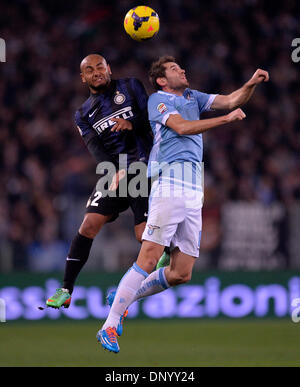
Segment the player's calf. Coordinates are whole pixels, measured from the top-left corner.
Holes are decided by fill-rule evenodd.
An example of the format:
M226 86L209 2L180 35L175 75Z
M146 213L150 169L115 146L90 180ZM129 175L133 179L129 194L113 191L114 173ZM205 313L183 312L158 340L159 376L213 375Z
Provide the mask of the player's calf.
M196 258L195 256L189 255L180 251L177 246L172 252L172 257L170 266L166 267L165 272L166 279L170 286L175 286L189 282L191 279L194 263L195 265Z

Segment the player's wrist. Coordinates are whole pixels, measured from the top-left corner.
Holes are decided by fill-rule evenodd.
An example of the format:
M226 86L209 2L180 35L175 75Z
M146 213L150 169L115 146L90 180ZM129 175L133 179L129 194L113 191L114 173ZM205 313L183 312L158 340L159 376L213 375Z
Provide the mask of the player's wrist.
M229 113L223 117L224 122L225 124L228 123L232 122L233 120L232 114L230 113Z
M247 89L251 89L257 85L257 83L255 79L251 78L248 82L245 83L244 87Z

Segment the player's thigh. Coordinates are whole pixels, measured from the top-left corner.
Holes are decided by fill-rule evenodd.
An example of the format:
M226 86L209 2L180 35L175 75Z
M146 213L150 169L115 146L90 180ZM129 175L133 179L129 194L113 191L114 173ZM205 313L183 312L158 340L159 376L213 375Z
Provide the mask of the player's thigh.
M142 237L144 241L145 240L151 241L165 246L170 246L170 244L174 234L175 234L178 226L184 219L184 206L181 198L175 197L160 197L152 196L150 202L148 216L146 227Z
M184 219L178 226L176 232L172 239L171 248L178 247L182 253L198 258L199 253L202 229L202 208L200 205L193 208L189 208L185 207L185 215Z
M104 215L96 213L86 213L79 229L79 233L82 235L87 237L93 239L104 225L105 223L109 222L112 216L113 215Z
M126 211L129 207L129 200L125 197L118 197L117 194L119 193L115 193L116 196L107 196L109 195L104 196L101 191L99 191L95 188L87 203L86 208L86 213L93 213L102 215L106 216L110 216L109 222L113 222L119 215L119 213Z

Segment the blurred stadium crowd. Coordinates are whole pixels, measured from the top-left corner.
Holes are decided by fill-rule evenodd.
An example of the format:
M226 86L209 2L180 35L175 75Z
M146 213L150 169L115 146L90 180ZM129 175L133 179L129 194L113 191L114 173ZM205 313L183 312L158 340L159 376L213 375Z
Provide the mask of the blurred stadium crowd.
M300 67L291 60L291 41L299 35L300 5L298 1L272 2L257 0L215 0L207 2L196 0L154 0L148 4L158 12L161 22L160 34L151 41L140 43L132 41L123 31L123 19L129 8L144 3L126 0L114 1L75 1L1 0L0 37L5 39L7 47L7 63L0 63L0 152L1 156L0 191L0 271L25 270L42 271L62 269L70 240L79 227L87 199L97 179L95 163L87 151L75 127L73 116L88 94L79 77L79 65L82 58L89 53L102 53L111 65L114 77L133 76L143 81L150 94L152 90L147 75L151 61L164 54L174 55L186 71L192 88L211 93L229 93L249 79L258 67L270 72L270 82L257 88L254 96L244 109L247 119L230 127L218 128L204 135L205 191L202 249L202 257L198 264L198 268L286 268L298 266L290 260L291 250L288 244L291 233L300 228L299 216L300 184L299 156L300 152ZM139 247L133 236L133 219L129 211L104 229L95 242L88 267L109 270L123 269L134 259ZM269 226L274 235L270 250L258 263L251 266L249 262L257 256L257 251L248 252L254 245L269 243L256 239L265 233L270 234ZM230 242L233 254L240 248L240 259L247 257L247 266L236 262L222 264L223 255L230 254ZM240 235L245 226L244 242L238 247L225 236ZM264 230L259 226L270 212L274 215ZM232 210L234 205L239 205L234 216ZM268 257L273 264L263 263ZM293 237L297 244L299 233ZM231 228L239 227L239 233ZM206 113L211 117L216 113Z

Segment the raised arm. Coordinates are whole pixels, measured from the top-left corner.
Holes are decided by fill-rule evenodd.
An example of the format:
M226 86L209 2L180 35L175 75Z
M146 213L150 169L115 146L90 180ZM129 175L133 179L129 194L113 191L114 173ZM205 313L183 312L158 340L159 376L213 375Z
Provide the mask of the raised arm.
M171 114L167 120L165 125L172 129L180 135L193 135L202 133L206 131L215 127L223 125L231 122L239 120L243 120L246 116L244 112L240 109L236 109L229 114L214 118L201 120L191 120L193 121L186 120L179 114Z
M269 75L267 71L258 68L249 81L247 82L240 88L228 95L217 95L214 100L211 106L212 109L227 109L231 110L243 105L250 99L257 85L262 82L267 82L269 79Z

